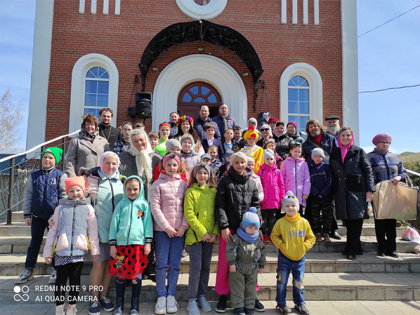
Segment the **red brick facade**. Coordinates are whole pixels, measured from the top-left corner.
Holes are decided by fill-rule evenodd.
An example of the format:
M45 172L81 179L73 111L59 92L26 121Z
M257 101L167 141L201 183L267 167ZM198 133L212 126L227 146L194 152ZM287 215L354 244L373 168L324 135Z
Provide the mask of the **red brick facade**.
M90 1L86 1L85 14L79 14L79 1L55 0L52 34L51 64L48 90L46 140L68 133L68 120L62 118L69 117L70 105L72 70L77 60L86 54L95 53L102 54L112 59L118 69L119 75L118 106L117 125L130 118L126 115L127 107L134 106L134 102L129 103L133 86L134 75L139 73L138 63L146 46L155 35L170 24L193 21L181 11L174 0L145 1L127 0L121 1L121 16L114 15L114 1L110 1L108 16L102 14L103 1L98 1L96 14L90 14ZM309 1L309 25L302 25L302 10L298 10L298 24L292 25L292 2L288 1L287 16L288 24L281 24L280 18L281 0L258 1L229 0L223 12L211 22L233 28L247 38L257 52L265 71L261 78L266 81L269 107L264 104L262 109L271 111L274 117L279 117L280 113L279 103L280 99L279 81L282 73L291 64L302 62L310 64L318 70L323 82L323 115L337 114L342 116L342 47L341 24L341 0L320 0L319 9L320 25L314 25L313 8L313 1ZM197 53L198 43L189 43L185 49L180 45L163 54L163 59L157 59L151 67L159 67L159 72L149 71L145 91L152 92L160 71L173 61L183 56ZM213 56L223 59L240 74L249 71L246 65L240 62L240 58L228 49L223 49L207 43L202 44ZM242 77L247 92L248 102L248 117L256 117L260 109L260 98L257 102L257 112L253 111L253 87L252 76Z

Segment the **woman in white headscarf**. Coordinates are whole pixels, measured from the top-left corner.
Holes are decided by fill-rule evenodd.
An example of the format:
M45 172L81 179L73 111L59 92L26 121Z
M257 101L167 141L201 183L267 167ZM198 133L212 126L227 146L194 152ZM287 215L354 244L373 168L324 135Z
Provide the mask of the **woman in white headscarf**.
M140 129L134 129L130 136L130 150L120 153L119 157L121 161L120 170L121 174L127 177L133 175L137 175L143 180L146 198L148 201L148 195L149 189L152 183L153 175L153 170L161 159L153 152L146 132Z

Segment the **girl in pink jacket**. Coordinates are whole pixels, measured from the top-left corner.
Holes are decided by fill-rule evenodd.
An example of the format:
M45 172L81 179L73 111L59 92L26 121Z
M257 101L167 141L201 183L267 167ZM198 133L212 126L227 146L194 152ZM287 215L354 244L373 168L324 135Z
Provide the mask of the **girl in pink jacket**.
M285 191L292 191L294 195L298 198L300 206L299 211L300 215L303 216L303 207L306 207L306 200L309 195L311 186L310 181L310 175L308 166L304 159L300 157L302 152L302 145L296 142L290 145L290 155L281 165L281 172L284 182L285 187Z
M185 194L188 187L185 181L183 181L178 173L181 163L180 157L174 153L168 153L162 158L161 168L161 172L158 179L153 184L151 190L151 210L154 220L154 236L156 248L156 285L158 298L155 309L156 314L174 313L177 312L177 304L175 297L178 278L180 270L181 257L184 244L184 233L189 226L184 216L184 211L183 207ZM169 266L169 270L167 278L168 285L166 287L166 276L167 266Z
M277 213L285 194L283 179L280 171L277 167L274 152L267 148L264 152L264 164L261 165L257 175L261 178L261 182L264 190L264 200L260 203L261 207L262 223L261 227L264 237L264 242L269 242L271 233L276 221L276 213Z

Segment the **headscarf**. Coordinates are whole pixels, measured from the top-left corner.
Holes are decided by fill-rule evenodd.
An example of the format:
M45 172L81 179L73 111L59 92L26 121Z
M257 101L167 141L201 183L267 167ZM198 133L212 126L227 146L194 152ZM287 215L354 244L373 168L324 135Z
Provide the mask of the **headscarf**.
M103 153L100 159L100 172L105 176L108 178L113 178L118 170L120 166L120 160L117 154L111 151L107 151ZM111 156L117 159L117 169L114 173L110 174L106 174L104 170L103 169L103 164L104 160L107 156Z
M345 158L349 148L354 144L354 135L352 135L352 138L350 142L347 146L344 146L341 142L340 137L338 137L338 145L341 149L341 155L343 164L345 159Z
M264 138L262 135L262 131L261 133L261 137L264 139L267 139L273 136L271 127L267 124L264 123L261 127L260 130L266 127L268 127L269 131L269 133L268 138Z
M152 162L151 158L149 154L153 153L150 143L147 136L146 132L140 129L134 129L130 135L130 149L127 151L133 156L135 156L136 162L137 170L139 177L143 177L143 172L148 180L149 181L153 180L152 171ZM132 140L133 136L139 134L144 136L146 143L146 148L141 151L137 150L134 145Z

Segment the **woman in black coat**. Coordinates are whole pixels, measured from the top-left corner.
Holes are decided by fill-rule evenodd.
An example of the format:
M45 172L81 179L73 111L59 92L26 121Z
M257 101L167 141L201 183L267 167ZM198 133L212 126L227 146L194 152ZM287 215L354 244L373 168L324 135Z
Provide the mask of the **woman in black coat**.
M347 231L347 240L345 252L347 259L354 260L357 253L361 252L361 243L360 239L362 228L364 218L368 218L367 213L367 201L372 201L372 193L375 188L374 180L371 165L364 150L353 144L353 130L347 127L345 127L339 130L338 139L338 144L339 148L332 153L330 160L330 166L332 170L332 191L334 195L337 219L345 220Z

